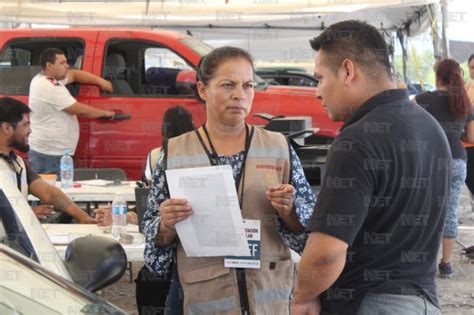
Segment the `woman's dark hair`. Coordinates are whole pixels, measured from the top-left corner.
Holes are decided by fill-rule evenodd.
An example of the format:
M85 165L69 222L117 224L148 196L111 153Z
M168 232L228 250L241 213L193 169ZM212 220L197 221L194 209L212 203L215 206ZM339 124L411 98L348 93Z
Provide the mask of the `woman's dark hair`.
M468 65L474 58L474 54L471 54L468 59Z
M464 83L462 70L458 62L452 59L443 59L436 65L436 78L438 82L447 87L449 109L456 119L461 119L466 117L470 113L471 104L464 88Z
M27 105L22 102L12 98L8 97L0 98L0 123L5 122L15 125L23 119L23 114L28 114L32 111Z
M227 46L224 46L213 50L208 54L201 59L198 65L196 73L196 82L202 81L206 86L210 80L214 77L216 71L221 64L229 60L244 59L248 61L251 65L254 73L255 73L252 56L246 51L240 48ZM194 89L195 96L200 102L204 103L204 102L199 95L196 86Z
M192 114L185 108L181 106L175 106L170 108L164 113L161 133L163 139L162 146L165 147L168 139L175 137L195 129L193 122Z

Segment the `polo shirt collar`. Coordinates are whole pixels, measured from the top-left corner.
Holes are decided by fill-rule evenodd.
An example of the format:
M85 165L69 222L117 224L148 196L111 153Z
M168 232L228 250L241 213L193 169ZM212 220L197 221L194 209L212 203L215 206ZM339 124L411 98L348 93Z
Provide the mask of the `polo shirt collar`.
M357 108L355 112L346 120L340 130L342 131L344 129L348 126L356 122L368 113L378 106L385 104L391 103L397 101L409 101L407 89L390 89L381 92L377 94L370 98Z
M15 160L17 157L14 151L13 150L11 151L7 154L4 153L0 151L0 157L8 161L9 160Z

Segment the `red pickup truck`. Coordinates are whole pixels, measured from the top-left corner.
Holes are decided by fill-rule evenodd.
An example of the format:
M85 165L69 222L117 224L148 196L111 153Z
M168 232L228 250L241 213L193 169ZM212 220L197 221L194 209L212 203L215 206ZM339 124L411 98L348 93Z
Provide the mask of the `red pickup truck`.
M44 49L54 47L64 51L71 67L88 71L112 81L114 88L114 94L102 93L97 86L72 84L69 89L78 101L96 107L131 114L131 119L107 121L83 118L80 122L81 131L79 144L75 156L76 167L118 167L124 169L130 179L138 179L142 175L148 150L161 145L161 125L163 113L171 106L182 105L192 112L196 125L201 125L205 120L205 106L195 100L189 87L195 80L195 69L201 57L207 54L212 48L198 39L174 32L138 29L32 29L0 30L0 96L11 96L27 103L30 81L39 70L39 56ZM341 124L330 121L320 101L315 96L315 88L279 86L268 86L259 78L252 113L267 113L273 115L298 116L312 116L313 127L320 128L318 136L335 137ZM248 122L254 124L265 124L263 119L250 116Z

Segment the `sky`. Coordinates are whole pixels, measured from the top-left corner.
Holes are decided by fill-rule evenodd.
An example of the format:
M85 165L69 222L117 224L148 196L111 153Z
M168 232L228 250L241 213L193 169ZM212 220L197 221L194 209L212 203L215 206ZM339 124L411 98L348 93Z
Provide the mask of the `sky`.
M474 1L470 0L450 0L448 3L448 38L451 40L469 41L474 42Z

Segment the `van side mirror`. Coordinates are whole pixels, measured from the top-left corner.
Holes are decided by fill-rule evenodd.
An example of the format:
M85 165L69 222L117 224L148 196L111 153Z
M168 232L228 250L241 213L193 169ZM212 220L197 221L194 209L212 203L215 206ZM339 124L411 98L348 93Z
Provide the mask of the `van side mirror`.
M118 241L111 238L90 235L76 239L69 244L66 250L65 257L65 264L74 282L79 285L92 292L97 291L119 280L125 272L126 268L127 260L125 251Z
M196 71L192 70L182 70L177 74L176 79L176 87L178 91L181 95L186 95L193 94L194 92L194 87L196 84Z

